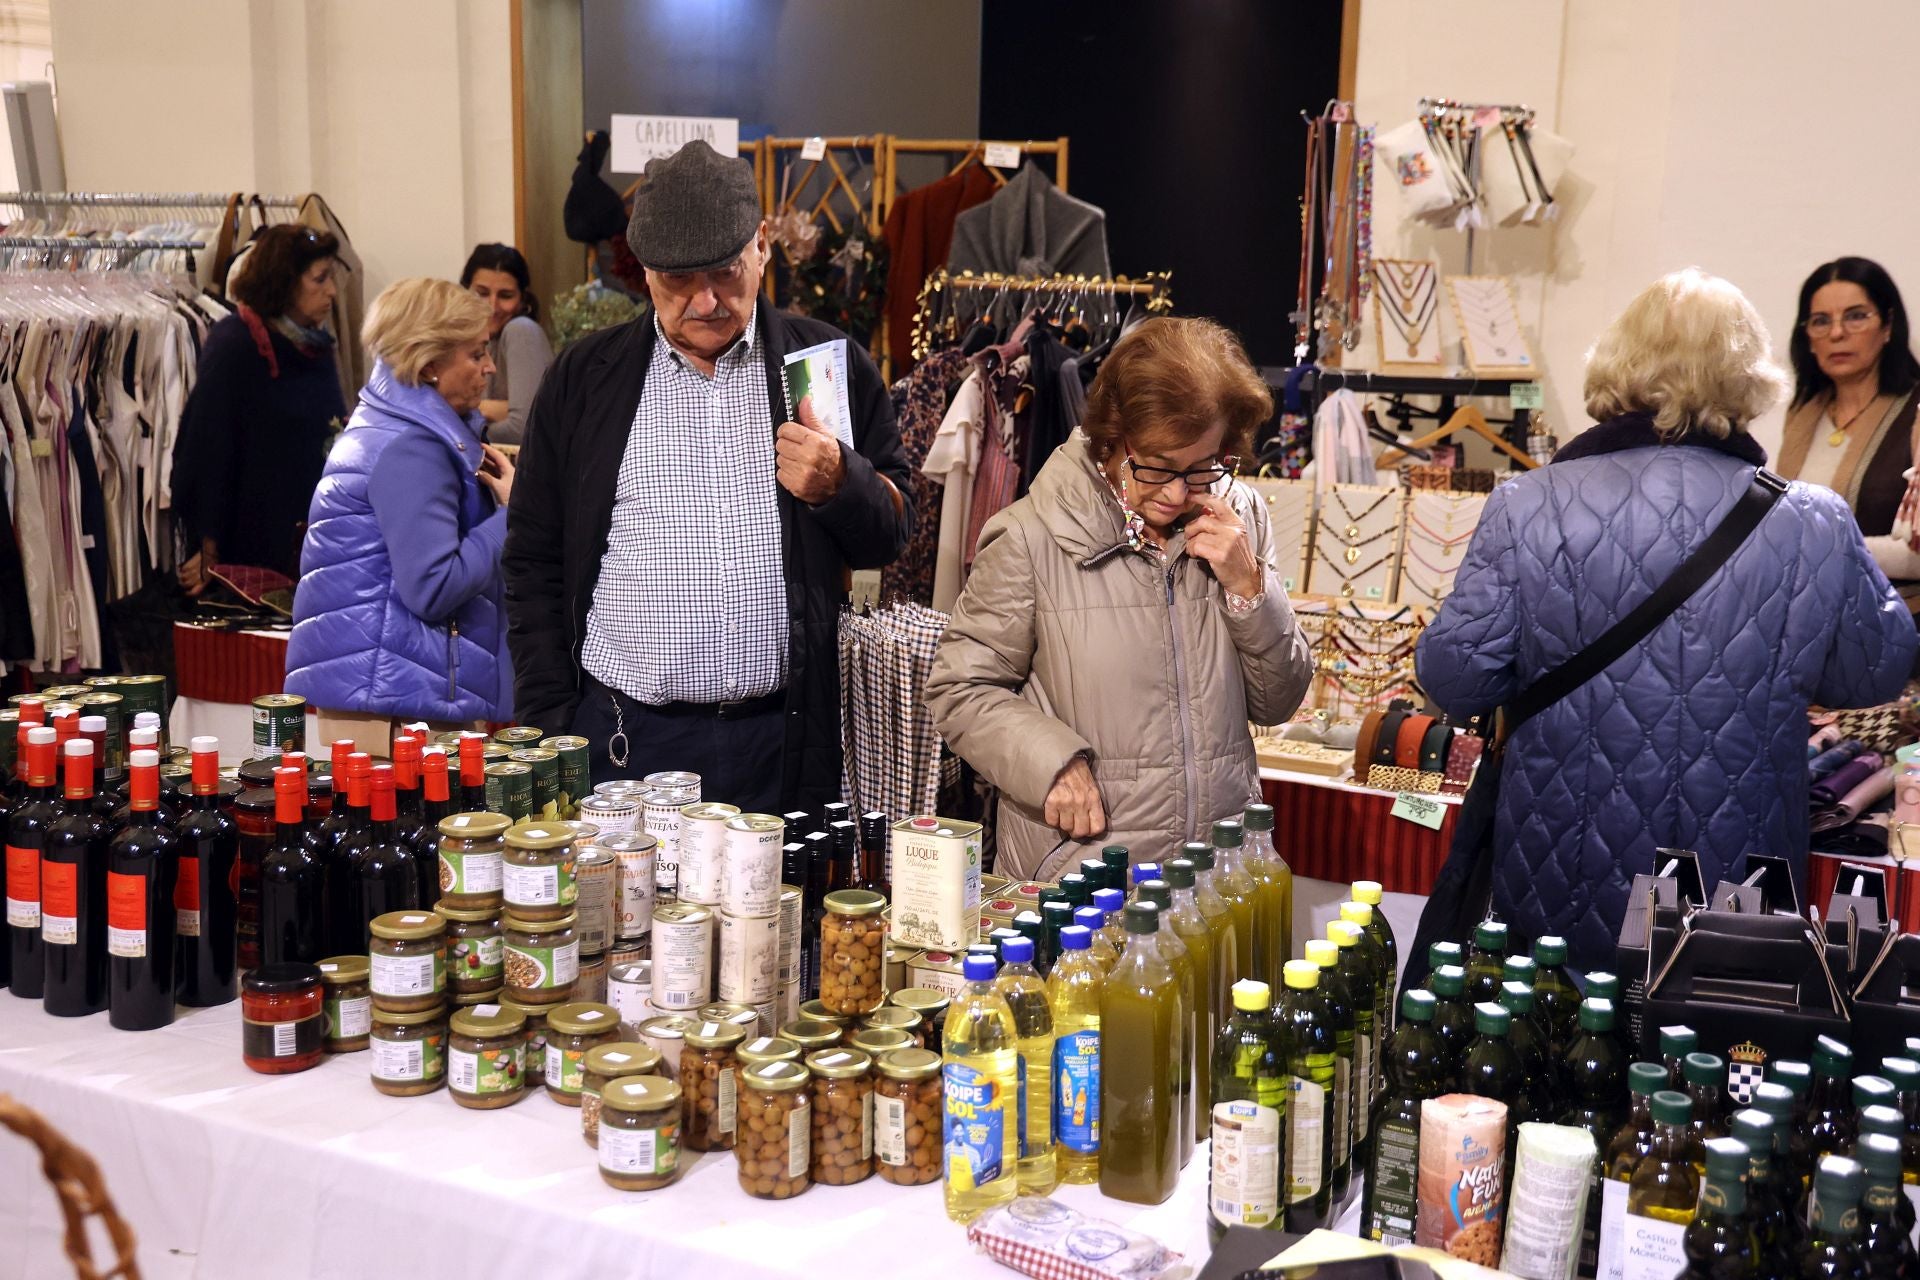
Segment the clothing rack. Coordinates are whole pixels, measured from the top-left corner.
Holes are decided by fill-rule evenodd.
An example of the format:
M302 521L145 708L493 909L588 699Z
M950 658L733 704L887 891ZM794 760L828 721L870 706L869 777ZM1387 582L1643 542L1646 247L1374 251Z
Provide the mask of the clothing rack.
M963 275L955 277L942 268L928 277L921 290L915 312L913 346L916 361L934 349L943 294L994 292L996 301L1005 296L1042 294L1074 299L1132 297L1146 298L1145 309L1153 315L1171 312L1171 271L1147 273L1139 279L1072 276Z
M275 208L298 208L301 202L299 197L255 195L228 192L174 193L33 192L0 193L0 205L43 205L65 207L221 207L238 194L247 202Z
M1050 156L1054 162L1053 183L1063 192L1068 190L1069 137L1063 136L1049 140L1031 140L1020 142L967 139L909 139L887 136L885 140L886 159L883 171L887 179L885 206L881 211L882 223L892 206L900 176L899 157L903 155L945 155L956 158L949 163L947 177L975 163L984 164L989 146L1016 146L1023 162L1028 156ZM1008 177L997 168L987 168L999 185L1005 186Z
M1532 379L1502 379L1401 376L1314 366L1301 381L1309 419L1327 394L1344 389L1360 394L1377 396L1389 402L1385 415L1394 420L1401 432L1411 431L1415 419L1444 424L1453 419L1462 399L1510 397L1514 385L1532 383ZM1532 422L1532 409L1516 408L1508 419L1482 419L1491 425L1505 428L1503 434L1511 454L1524 454ZM1410 404L1408 396L1437 397L1440 403L1432 410ZM1404 450L1406 445L1396 439L1388 443Z

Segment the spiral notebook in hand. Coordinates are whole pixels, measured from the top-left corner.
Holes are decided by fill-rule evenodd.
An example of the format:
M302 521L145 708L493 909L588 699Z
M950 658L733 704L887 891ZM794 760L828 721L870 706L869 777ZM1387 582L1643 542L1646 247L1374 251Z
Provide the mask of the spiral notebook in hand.
M850 449L855 448L848 388L848 363L847 340L838 339L787 354L783 370L783 382L789 419L798 422L800 401L810 398L812 411L816 419Z

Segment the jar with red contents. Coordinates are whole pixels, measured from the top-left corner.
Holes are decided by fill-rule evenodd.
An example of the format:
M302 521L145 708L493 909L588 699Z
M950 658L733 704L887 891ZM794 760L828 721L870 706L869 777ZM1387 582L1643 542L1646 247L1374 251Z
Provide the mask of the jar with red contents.
M267 1074L285 1074L307 1070L319 1064L323 1055L324 1012L322 975L317 965L289 962L263 966L246 975L242 988L243 1060L250 1069Z

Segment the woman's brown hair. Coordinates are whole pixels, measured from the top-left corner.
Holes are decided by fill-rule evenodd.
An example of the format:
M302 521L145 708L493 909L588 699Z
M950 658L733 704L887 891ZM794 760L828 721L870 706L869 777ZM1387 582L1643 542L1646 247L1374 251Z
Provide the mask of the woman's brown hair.
M336 235L290 222L266 228L252 241L229 288L233 298L269 320L285 314L295 298L302 275L315 261L336 257L340 246Z
M1106 462L1124 437L1140 452L1159 453L1187 448L1216 425L1224 424L1223 454L1244 456L1250 452L1256 430L1273 416L1273 396L1233 333L1213 320L1181 317L1159 317L1145 321L1117 343L1105 360L1090 390L1083 424L1096 461Z

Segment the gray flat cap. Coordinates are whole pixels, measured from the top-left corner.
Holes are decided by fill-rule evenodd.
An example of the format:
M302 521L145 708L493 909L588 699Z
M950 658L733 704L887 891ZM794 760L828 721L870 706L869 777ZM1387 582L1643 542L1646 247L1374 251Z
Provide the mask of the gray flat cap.
M763 218L751 163L745 159L721 157L706 141L695 139L671 155L650 162L635 196L626 238L637 260L646 268L664 272L687 273L714 270L731 263L753 239Z

